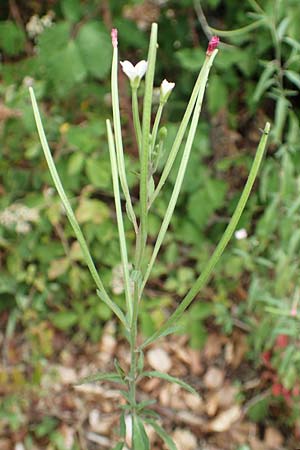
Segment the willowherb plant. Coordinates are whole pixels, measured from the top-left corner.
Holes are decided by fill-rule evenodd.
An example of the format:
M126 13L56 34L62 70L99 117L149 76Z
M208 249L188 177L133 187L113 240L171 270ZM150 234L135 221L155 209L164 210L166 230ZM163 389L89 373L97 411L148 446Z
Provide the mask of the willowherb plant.
M115 314L125 329L125 334L129 342L131 359L128 373L115 361L115 372L94 374L80 382L107 381L121 383L124 387L121 392L127 402L120 419L120 440L113 449L122 450L125 446L125 415L130 416L132 423L132 437L130 445L131 450L150 450L150 445L144 424L149 424L164 441L168 448L172 450L176 449L174 442L159 424L158 418L150 406L153 400L137 402L136 391L138 382L145 377L159 377L172 383L176 383L186 390L195 393L194 389L182 380L158 371L144 371L143 354L145 348L156 340L173 332L178 328L178 321L199 292L207 282L215 266L234 232L245 206L259 169L265 149L271 124L266 123L248 179L234 213L221 239L203 271L169 318L155 333L139 345L137 344L139 308L143 293L169 225L180 191L186 170L197 127L209 73L218 51L219 37L213 37L209 43L204 62L196 82L164 167L156 186L153 175L157 168L159 158L164 150L164 130L159 128L164 107L175 85L165 79L160 85L160 102L153 125L151 127L152 99L157 47L157 23L152 26L147 61L140 61L135 67L128 61L121 62L122 69L129 78L131 87L133 120L139 153L140 169L139 183L140 193L138 205L133 205L128 186L124 160L118 90L118 38L116 29L112 30L113 53L111 79L113 122L113 127L110 120L106 121L120 250L125 288L125 298L124 307L120 308L109 295L96 269L86 242L64 190L53 160L44 132L33 89L29 89L37 127L44 153L55 185L75 234L80 244L86 263L95 282L98 295ZM146 258L145 248L148 234L148 214L167 179L186 133L187 134L174 188L149 261ZM122 199L125 201L127 214L132 224L136 237L134 260L131 266L128 260L128 252L123 220ZM141 121L138 105L138 91L141 79L146 74L142 116Z

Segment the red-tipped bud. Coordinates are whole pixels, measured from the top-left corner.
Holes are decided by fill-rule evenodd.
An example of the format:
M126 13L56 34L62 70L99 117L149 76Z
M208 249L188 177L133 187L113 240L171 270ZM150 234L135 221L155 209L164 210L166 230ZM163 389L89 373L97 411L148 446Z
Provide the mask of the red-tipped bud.
M292 390L292 393L293 397L299 397L300 395L300 388L297 384L297 386L294 386Z
M289 403L290 405L291 395L291 391L287 389L284 387L282 387L282 394L284 398L288 405Z
M283 349L286 348L289 342L289 338L288 336L284 334L281 334L277 336L276 341L276 347L279 348Z
M206 53L207 56L211 56L211 55L216 48L218 47L220 40L218 36L213 36L209 42L208 47Z
M261 356L262 358L263 363L267 366L270 366L270 361L272 356L272 352L269 350L264 352L263 352Z
M114 28L111 31L112 44L115 49L118 45L118 30Z
M283 386L279 383L277 382L272 385L272 392L273 396L277 397L281 395L283 390Z

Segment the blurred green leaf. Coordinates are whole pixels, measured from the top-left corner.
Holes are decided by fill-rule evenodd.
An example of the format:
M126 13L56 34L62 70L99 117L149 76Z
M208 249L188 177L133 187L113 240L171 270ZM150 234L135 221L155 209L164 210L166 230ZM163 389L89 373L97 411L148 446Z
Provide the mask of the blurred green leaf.
M26 37L24 31L15 23L9 20L5 21L0 21L0 48L6 53L11 56L17 55L24 50L26 41Z
M99 79L103 79L108 75L111 65L112 49L111 40L109 34L100 22L90 21L80 27L80 29L76 38L76 42L80 51L83 62L89 74Z

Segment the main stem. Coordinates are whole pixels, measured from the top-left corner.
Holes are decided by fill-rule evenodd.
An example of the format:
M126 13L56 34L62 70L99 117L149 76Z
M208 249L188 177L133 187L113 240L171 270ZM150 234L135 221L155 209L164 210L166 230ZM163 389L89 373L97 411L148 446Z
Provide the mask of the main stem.
M143 254L144 248L141 238L141 230L140 228L136 240L135 268L134 291L133 304L133 310L132 319L130 327L130 355L131 359L130 363L129 382L129 396L130 408L132 424L132 439L131 450L140 450L134 448L134 418L136 414L136 390L137 368L137 331L138 311L141 294L141 255Z

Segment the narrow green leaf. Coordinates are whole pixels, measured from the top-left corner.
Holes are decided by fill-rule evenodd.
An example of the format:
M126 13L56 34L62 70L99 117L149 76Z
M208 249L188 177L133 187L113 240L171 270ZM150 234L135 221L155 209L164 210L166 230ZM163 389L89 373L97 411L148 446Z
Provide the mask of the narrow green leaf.
M182 325L173 325L165 329L158 330L155 340L159 339L159 338L167 336L171 334L179 332L184 329ZM150 338L146 339L146 340L140 347L140 349L144 349L146 346L150 344L150 342L153 343L152 336ZM151 338L151 342L150 340Z
M291 70L287 70L284 72L287 78L299 89L300 89L300 75L296 72Z
M156 403L156 400L145 400L143 401L138 403L137 407L137 411L139 412L143 412L143 410L147 407Z
M125 439L126 435L126 429L125 414L123 411L122 414L120 416L120 437L124 439Z
M76 237L81 247L84 258L94 281L101 295L101 296L116 314L126 327L126 320L123 320L122 315L118 315L115 311L119 311L114 306L114 304L108 295L105 289L101 279L97 271L90 253L87 244L65 192L54 162L47 140L42 123L38 107L33 89L30 86L29 90L34 114L39 136L44 153L53 181L64 207Z
M156 371L146 371L141 374L142 377L155 377L160 378L169 382L177 384L186 390L193 394L198 395L197 391L195 389L185 382L176 377L174 377L168 374L162 372Z
M258 102L266 90L276 82L273 78L274 73L276 70L276 66L273 62L269 62L266 66L261 75L257 84L254 92L252 98L253 102Z
M121 366L120 366L119 362L116 357L114 360L114 365L117 372L120 377L123 378L125 377L125 372Z
M89 383L93 383L99 381L107 381L125 384L124 380L118 374L114 372L111 372L105 373L100 372L86 377L78 381L75 385L80 385Z
M125 317L123 313L117 304L114 303L108 296L104 295L103 295L102 291L98 290L96 292L100 299L102 299L105 304L112 310L119 319L126 329L128 328L127 322Z
M170 450L177 450L177 448L174 442L171 438L166 432L155 420L149 419L145 419L145 422L152 426L152 427L160 438L163 440L169 449Z
M111 90L112 98L113 120L117 161L118 168L118 172L122 189L126 202L126 209L128 216L130 220L133 224L136 234L138 233L138 227L135 214L133 208L126 175L123 146L121 125L120 112L119 100L118 85L118 48L116 45L113 50L113 55L111 75Z
M133 300L131 290L131 286L129 272L129 267L127 249L125 232L124 227L122 210L119 186L118 173L118 169L113 135L110 121L106 120L107 131L112 175L114 196L118 230L120 250L121 256L124 279L125 291L126 303L127 309L129 316L129 322L131 322L133 305Z
M143 422L139 417L135 415L134 417L133 424L133 448L136 450L150 450L150 445L148 437L144 427Z
M155 67L157 48L157 31L158 27L156 23L152 23L150 39L147 61L148 63L145 82L145 90L143 106L142 127L141 155L140 160L140 222L139 251L137 255L136 267L140 266L142 261L147 238L148 228L148 202L149 196L148 187L149 171L150 139L151 112L152 108L153 88Z

